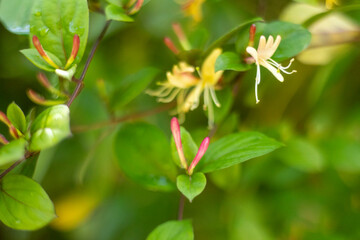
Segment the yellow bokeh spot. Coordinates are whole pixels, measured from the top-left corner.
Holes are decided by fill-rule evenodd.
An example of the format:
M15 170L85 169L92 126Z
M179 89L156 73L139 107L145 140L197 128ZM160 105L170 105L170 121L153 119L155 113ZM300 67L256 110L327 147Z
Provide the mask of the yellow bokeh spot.
M86 220L93 211L99 202L99 197L94 196L93 194L77 192L73 192L55 201L55 207L56 213L58 217L52 221L51 226L58 230L64 231L68 231L74 229Z

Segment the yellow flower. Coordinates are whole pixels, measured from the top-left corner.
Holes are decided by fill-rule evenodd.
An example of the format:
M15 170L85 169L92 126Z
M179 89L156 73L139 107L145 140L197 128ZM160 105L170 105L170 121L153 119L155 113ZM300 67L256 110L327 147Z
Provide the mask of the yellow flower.
M188 89L196 85L200 80L200 79L194 76L195 68L191 66L184 62L181 62L177 65L173 66L172 72L167 72L166 77L167 75L167 81L160 83L159 82L160 88L156 90L147 90L146 93L152 96L158 97L158 101L166 103L173 101L177 96L177 105L178 107L177 112L179 115L182 111L181 112L180 108L183 104Z
M260 65L268 69L279 81L283 82L284 80L283 76L281 75L280 71L286 74L291 74L297 71L294 70L290 72L286 71L291 65L294 59L291 59L289 65L285 67L282 66L271 58L277 49L282 38L278 35L275 40L275 43L272 36L269 36L268 40L263 36L260 37L259 45L257 51L255 48L248 46L246 50L254 59L257 66L257 72L255 80L255 89L256 103L259 102L257 90L257 87L260 83Z
M194 109L198 107L201 94L204 92L204 109L208 111L209 127L212 127L214 123L214 111L212 103L212 100L218 108L220 104L216 96L215 87L218 82L222 77L223 71L219 71L215 72L215 63L217 58L222 54L222 50L218 48L213 50L209 56L207 57L203 63L199 73L201 80L196 86L189 94L186 99L184 104L181 108L181 112L186 112Z
M194 20L196 22L200 22L202 19L202 8L201 10L202 4L206 1L204 0L189 0L182 6L183 10L187 16L191 16Z
M326 3L325 4L327 9L331 9L335 6L333 5L338 5L339 4L337 0L326 0Z

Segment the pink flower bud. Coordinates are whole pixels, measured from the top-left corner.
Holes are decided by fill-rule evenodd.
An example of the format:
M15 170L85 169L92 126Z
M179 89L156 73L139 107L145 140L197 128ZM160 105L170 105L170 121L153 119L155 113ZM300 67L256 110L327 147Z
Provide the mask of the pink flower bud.
M164 40L165 45L176 55L179 54L180 51L177 48L169 37L165 37Z
M202 142L197 153L188 170L188 174L191 175L192 175L194 169L198 163L205 153L209 145L210 139L209 137L206 137Z
M8 144L9 142L1 133L0 135L0 143L4 145Z
M253 47L254 46L254 42L256 31L256 26L257 25L253 24L250 26L249 37L249 42L248 46L249 46Z
M187 163L184 155L182 146L181 137L180 126L177 118L175 117L174 116L171 120L171 129L174 139L178 153L180 160L181 164L183 167L183 168L187 169Z

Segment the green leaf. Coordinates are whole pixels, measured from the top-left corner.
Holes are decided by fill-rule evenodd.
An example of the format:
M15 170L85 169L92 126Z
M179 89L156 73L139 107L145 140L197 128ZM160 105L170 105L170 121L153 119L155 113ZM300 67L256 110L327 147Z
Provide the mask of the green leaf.
M40 55L36 49L24 49L19 51L31 62L36 66L46 71L53 72L55 71L55 68L49 65ZM63 65L62 64L60 60L53 54L47 51L45 51L50 58L59 66Z
M158 190L169 191L175 189L176 168L170 158L170 148L168 140L162 131L153 125L139 122L139 123L126 124L120 128L116 135L114 147L119 164L125 174L138 183L152 190Z
M154 68L144 68L138 72L124 79L119 89L115 91L112 97L111 101L114 108L120 108L124 106L130 102L143 92L159 72L159 70Z
M212 43L204 53L203 56L208 56L212 51L214 49L218 47L220 47L228 41L233 37L241 30L247 27L256 22L262 21L262 18L254 18L242 23L224 35Z
M243 132L229 135L220 139L215 142L210 144L205 154L198 164L197 170L203 172L210 172L229 167L236 164L243 162L247 160L267 154L284 145L283 144L258 132Z
M280 35L282 39L280 44L272 58L276 59L280 59L280 60L289 58L294 56L306 49L310 43L311 39L311 33L306 29L300 25L287 22L277 21L265 24L264 30L262 34L266 36L272 35L275 39L277 35Z
M36 1L37 0L0 0L0 19L8 31L12 32L12 33L21 35L25 35L29 34L30 28L29 20L32 8Z
M198 149L198 147L192 138L190 134L184 127L180 127L181 137L183 149L184 154L188 164L188 167L192 161L195 157L197 153ZM175 138L171 137L171 147L172 157L177 166L182 167L180 160L175 143L174 139Z
M37 151L45 149L51 147L55 145L65 138L71 135L70 129L69 108L65 105L58 105L49 108L42 112L34 121L31 128L31 132L30 151Z
M197 172L191 176L185 175L181 175L177 177L177 182L176 182L178 190L185 196L189 199L190 203L197 196L201 194L201 192L205 189L206 183L206 178L204 174L200 172Z
M30 20L30 41L32 46L32 38L35 34L39 38L40 42L45 50L52 53L59 58L62 63L60 66L64 66L71 53L73 45L73 38L76 33L79 36L80 40L79 50L74 62L73 65L77 64L81 59L85 50L88 36L89 24L89 12L87 2L87 0L38 0L34 6Z
M215 64L215 71L226 70L230 70L242 72L240 71L246 71L251 68L251 65L247 64L242 61L241 60L239 55L233 52L225 52L218 57Z
M181 221L169 221L162 224L155 228L146 239L147 240L193 240L194 238L193 230L192 225L190 220L183 220Z
M22 175L15 175L11 174L4 177L0 183L1 188L0 195L0 220L9 227L21 230L35 230L44 226L56 217L54 206L47 194L39 184L31 179Z
M0 149L0 167L8 166L9 165L16 161L21 159L24 158L25 152L26 143L27 143L25 139L20 138L20 139L15 140L6 145L2 146Z
M295 138L286 143L286 147L285 147L278 151L276 155L283 161L289 165L297 169L307 172L317 172L323 169L324 165L324 159L321 153L317 147L313 144L305 139Z
M23 133L27 132L26 131L27 124L26 123L26 118L23 112L19 106L14 102L13 102L8 106L7 111L7 116L13 125L19 130Z
M109 4L105 9L105 13L107 20L112 20L124 22L133 22L134 20L134 19L127 15L125 10L122 7L114 5L115 4Z

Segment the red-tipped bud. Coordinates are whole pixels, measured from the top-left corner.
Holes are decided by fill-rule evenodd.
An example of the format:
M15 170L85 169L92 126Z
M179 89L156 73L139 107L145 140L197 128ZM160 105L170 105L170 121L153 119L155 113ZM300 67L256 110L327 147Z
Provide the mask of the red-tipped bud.
M78 53L78 52L80 45L80 39L78 35L76 33L73 38L73 45L71 54L65 66L65 69L67 69L74 61Z
M198 163L205 153L209 145L210 139L209 137L206 137L202 142L197 153L188 170L188 174L191 175L192 175L194 169Z
M6 115L6 114L0 111L0 121L1 121L7 125L9 129L9 133L10 133L12 137L16 138L20 138L19 137L17 130L12 124L11 122Z
M180 24L178 23L174 23L172 24L173 30L174 32L179 40L179 41L182 46L184 50L190 50L191 48L191 46L185 34L182 29Z
M4 145L8 144L9 142L1 133L0 135L0 143Z
M61 68L56 64L51 60L51 59L46 53L43 48L37 36L34 35L32 39L34 47L36 48L40 55L48 64L57 69L57 68Z
M136 4L133 9L128 13L131 15L137 13L141 8L143 4L144 0L138 0L136 3Z
M52 87L45 74L41 73L38 73L37 76L37 78L40 84L47 89L51 88Z
M4 123L10 128L12 124L11 123L9 119L7 118L6 114L1 111L0 112L0 121Z
M254 46L254 42L256 31L256 26L257 25L253 24L250 26L249 37L249 41L248 46L254 47L252 46Z
M165 45L176 55L178 55L180 52L169 37L165 37L164 40Z
M28 96L30 100L37 104L44 106L51 106L64 103L66 101L64 100L48 100L43 97L34 91L30 89L27 92L27 96Z
M15 139L19 138L18 130L12 125L11 125L9 129L9 132L13 138L17 138Z
M175 117L174 116L171 120L171 129L174 139L178 153L180 159L181 165L182 165L184 169L187 169L187 163L184 154L182 146L181 137L180 126L177 118Z

